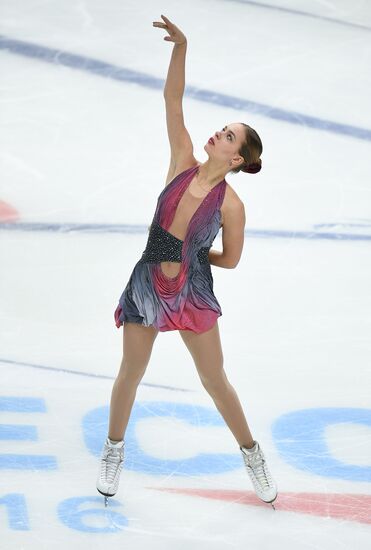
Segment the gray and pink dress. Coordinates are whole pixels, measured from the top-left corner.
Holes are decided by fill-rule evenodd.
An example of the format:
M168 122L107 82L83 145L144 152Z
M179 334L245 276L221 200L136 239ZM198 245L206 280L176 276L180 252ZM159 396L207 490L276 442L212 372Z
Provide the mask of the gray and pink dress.
M205 197L196 199L199 203L188 224L184 240L180 240L168 231L176 213L178 204L184 193L189 193L188 187L199 168L198 164L178 174L160 193L145 249L140 260L135 265L129 280L120 298L114 314L115 323L118 329L124 321L137 323L146 326L152 325L160 331L180 330L189 330L199 333L209 330L215 323L217 318L222 315L221 307L213 292L213 279L208 254L214 240L221 226L221 208L227 184L224 179L214 186ZM181 262L179 273L174 277L169 277L162 271L161 262Z

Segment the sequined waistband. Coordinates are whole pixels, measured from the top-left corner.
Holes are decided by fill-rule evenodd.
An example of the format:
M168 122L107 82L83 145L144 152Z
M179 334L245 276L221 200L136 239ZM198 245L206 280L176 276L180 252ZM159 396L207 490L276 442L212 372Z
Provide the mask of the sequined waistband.
M145 249L140 260L142 262L151 263L155 263L168 261L173 262L182 262L182 251L183 241L179 239L160 226L157 222L153 222L150 227L149 235ZM200 264L209 263L208 254L211 247L202 247L197 251L197 256Z
M177 238L164 229L158 223L153 222L150 228L147 244L142 256L141 261L152 263L167 261L182 262L182 247L183 241Z

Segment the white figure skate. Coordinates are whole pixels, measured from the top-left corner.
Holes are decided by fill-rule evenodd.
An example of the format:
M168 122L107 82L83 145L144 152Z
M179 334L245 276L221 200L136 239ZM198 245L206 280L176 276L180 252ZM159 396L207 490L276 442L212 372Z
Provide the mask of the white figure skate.
M264 454L257 441L254 440L254 446L251 450L243 446L240 448L247 471L252 482L256 493L259 498L265 502L270 503L275 511L273 503L277 496L277 487L275 482L272 478L271 474L268 468Z
M122 440L115 444L110 441L107 436L102 452L99 470L96 483L96 488L105 498L104 502L106 507L108 502L108 497L111 497L115 495L118 489L121 470L124 459L124 441Z

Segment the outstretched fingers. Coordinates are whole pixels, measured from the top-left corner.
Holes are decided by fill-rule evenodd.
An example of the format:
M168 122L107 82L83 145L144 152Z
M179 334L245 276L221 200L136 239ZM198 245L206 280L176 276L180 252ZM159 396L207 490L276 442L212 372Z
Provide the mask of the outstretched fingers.
M160 16L163 18L164 22L162 21L155 21L153 22L153 26L154 26L162 28L169 29L172 27L172 24L168 18L167 18L163 15Z
M165 29L169 34L169 36L165 36L163 40L171 41L178 44L186 43L186 38L182 31L165 16L161 14L161 16L165 22L159 21L154 21L152 26Z

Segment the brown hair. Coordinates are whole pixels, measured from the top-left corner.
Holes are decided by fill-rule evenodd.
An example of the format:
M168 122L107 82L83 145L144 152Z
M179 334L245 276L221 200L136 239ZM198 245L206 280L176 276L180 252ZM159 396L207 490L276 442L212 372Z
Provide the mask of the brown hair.
M254 173L260 171L262 164L260 157L262 153L263 149L262 143L260 138L256 131L251 127L244 123L239 123L244 126L246 139L242 145L238 153L244 158L245 162L236 168L230 171L230 173L237 173L241 171L245 172Z

